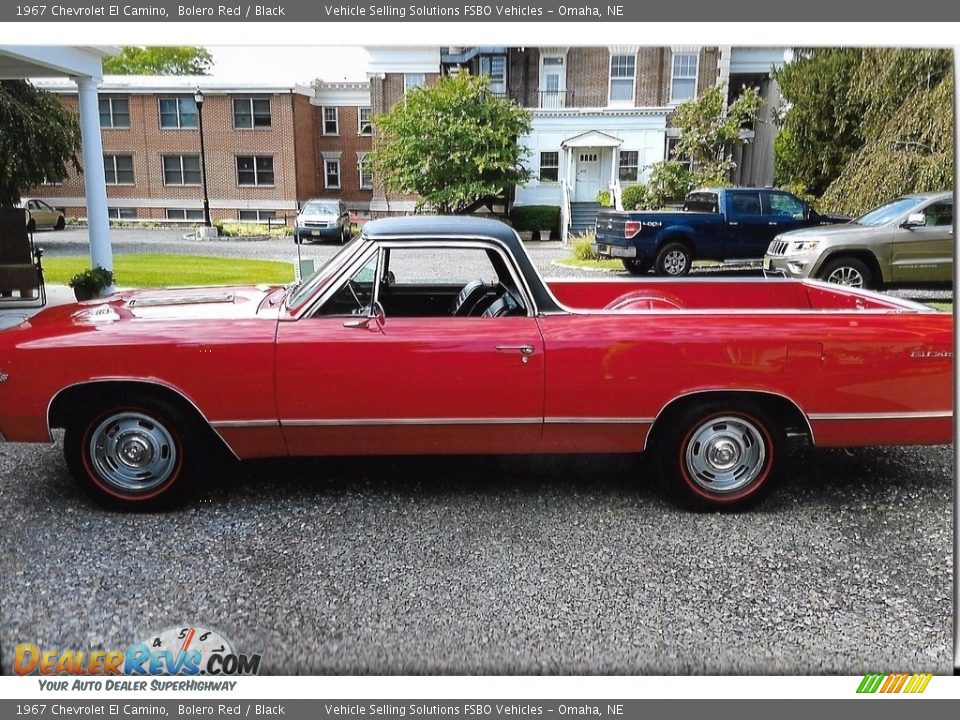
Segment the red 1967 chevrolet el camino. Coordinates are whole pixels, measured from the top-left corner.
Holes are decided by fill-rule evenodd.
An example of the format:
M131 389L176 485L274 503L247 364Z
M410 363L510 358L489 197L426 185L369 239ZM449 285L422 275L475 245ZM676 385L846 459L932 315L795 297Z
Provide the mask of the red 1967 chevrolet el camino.
M772 484L787 436L803 436L819 447L949 443L952 436L952 316L907 301L815 282L777 279L719 280L542 281L514 232L502 223L466 218L426 217L378 220L299 286L184 289L122 293L102 300L48 309L0 337L0 437L17 442L47 442L53 428L65 428L64 451L71 472L79 482L115 507L145 507L170 498L202 460L220 448L240 458L323 455L635 452L654 451L665 486L678 500L697 507L734 507L755 501Z

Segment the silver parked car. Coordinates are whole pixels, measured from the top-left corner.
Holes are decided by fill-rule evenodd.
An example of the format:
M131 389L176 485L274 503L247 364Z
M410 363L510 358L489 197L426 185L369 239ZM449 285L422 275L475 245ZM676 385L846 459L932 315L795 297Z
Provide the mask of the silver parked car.
M954 251L953 192L909 194L889 202L848 223L799 230L778 235L769 246L763 262L764 270L794 278L814 278L854 287L875 288L885 284L947 283L952 280Z
M332 240L343 244L351 238L352 232L352 224L349 212L343 200L313 199L305 203L296 217L294 225L294 237L295 243L300 244L305 240L315 241L324 240Z

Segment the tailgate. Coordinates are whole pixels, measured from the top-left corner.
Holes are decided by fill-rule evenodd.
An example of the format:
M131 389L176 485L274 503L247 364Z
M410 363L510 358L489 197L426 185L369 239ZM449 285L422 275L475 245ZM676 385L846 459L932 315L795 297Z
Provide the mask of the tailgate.
M597 217L595 228L596 238L596 250L598 255L612 257L636 257L636 250L632 237L628 239L625 235L626 222L631 219L631 213L605 211L601 211Z

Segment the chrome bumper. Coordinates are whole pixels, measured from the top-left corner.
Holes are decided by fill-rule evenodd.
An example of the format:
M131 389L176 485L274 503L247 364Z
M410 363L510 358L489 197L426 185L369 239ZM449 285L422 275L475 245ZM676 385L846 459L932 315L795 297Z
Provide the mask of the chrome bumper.
M763 261L763 269L764 273L779 275L789 278L805 278L810 277L816 257L803 255L783 256L777 256L765 255Z
M591 247L597 255L602 257L623 258L637 258L637 249L634 247L629 247L601 244L595 244Z

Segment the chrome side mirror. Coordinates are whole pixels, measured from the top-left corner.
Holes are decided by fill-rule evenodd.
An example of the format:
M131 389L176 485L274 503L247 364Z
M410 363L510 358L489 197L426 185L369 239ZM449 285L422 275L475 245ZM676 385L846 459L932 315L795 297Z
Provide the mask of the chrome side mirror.
M367 329L370 325L371 321L375 321L378 327L383 327L385 320L385 314L381 304L377 300L369 307L366 315L362 317L348 320L344 322L344 327L349 328Z
M925 213L919 212L917 213L911 213L901 227L909 229L911 228L925 226L926 222Z

